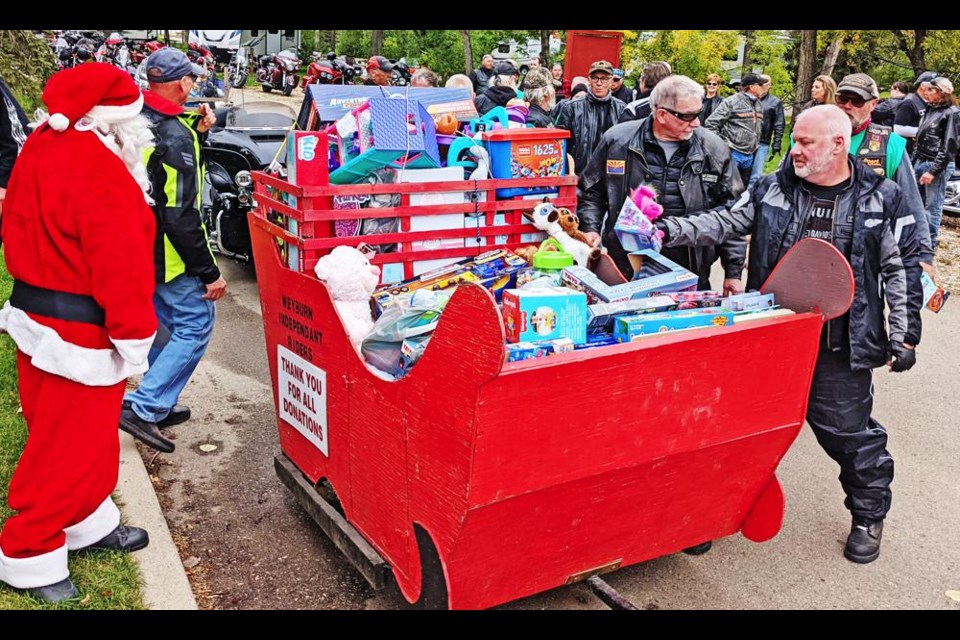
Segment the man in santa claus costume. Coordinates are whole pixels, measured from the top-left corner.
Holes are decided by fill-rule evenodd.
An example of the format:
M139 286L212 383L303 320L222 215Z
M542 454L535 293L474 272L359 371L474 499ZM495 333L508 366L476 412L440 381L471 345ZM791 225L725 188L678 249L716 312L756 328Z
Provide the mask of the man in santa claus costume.
M7 268L14 280L13 294L0 311L0 327L16 342L20 398L29 436L9 485L8 502L14 513L0 530L0 581L52 603L79 595L68 574L68 550L95 549L135 551L148 545L146 530L120 525L120 512L110 497L118 481L120 451L116 427L127 377L144 372L158 323L153 307L153 247L156 225L149 203L149 181L141 158L154 140L147 121L140 114L144 98L131 76L113 65L92 62L56 73L46 85L42 99L49 109L28 138L14 168L3 205L2 230Z

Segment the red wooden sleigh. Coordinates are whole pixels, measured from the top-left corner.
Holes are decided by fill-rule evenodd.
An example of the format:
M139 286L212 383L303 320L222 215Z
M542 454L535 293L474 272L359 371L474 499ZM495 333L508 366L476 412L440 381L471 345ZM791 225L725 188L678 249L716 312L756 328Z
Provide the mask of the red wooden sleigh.
M716 328L665 334L631 343L506 364L503 321L490 292L470 283L457 288L423 356L404 379L388 381L370 371L351 345L325 287L311 275L286 268L278 256L276 239L291 236L267 221L263 205L250 221L282 453L275 458L278 474L322 528L376 589L395 581L407 601L429 607L486 608L740 532L752 541L769 540L781 529L785 500L775 470L802 428L823 319L844 313L852 298L852 276L844 258L825 242L804 240L783 260L763 289L798 314ZM296 411L297 399L314 392L308 411Z

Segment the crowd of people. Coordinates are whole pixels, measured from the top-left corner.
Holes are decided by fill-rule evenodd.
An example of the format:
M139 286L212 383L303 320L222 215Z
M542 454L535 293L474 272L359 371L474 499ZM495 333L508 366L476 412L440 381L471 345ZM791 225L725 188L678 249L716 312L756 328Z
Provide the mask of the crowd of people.
M604 59L592 62L586 76L565 81L562 65L533 66L521 76L515 63L486 56L469 75L453 74L444 85L470 90L479 113L519 103L528 105L530 125L569 130L570 172L579 175L577 216L589 242L604 247L628 279L633 270L613 228L625 199L640 185L653 187L664 210L656 226L665 233L663 255L698 275L700 288L709 290L712 265L720 259L725 295L758 288L792 246L808 237L830 242L849 259L857 284L850 312L824 325L806 416L822 448L838 465L852 524L843 553L851 562L868 563L878 558L884 520L891 506L894 465L884 427L873 418L872 369L885 365L896 373L912 368L921 336L922 270L932 275L945 188L957 157L958 114L952 81L929 71L912 84L896 83L883 103L875 80L863 73L814 79L810 101L793 111L793 130L785 143L786 113L768 74L745 73L733 95L721 97L721 76L712 73L702 83L674 72L665 60L644 65L636 88L625 87L623 71ZM228 288L211 252L199 212L203 167L198 150L215 117L205 104L191 112L183 109L202 70L179 50L164 47L145 61L149 89L142 92L127 73L111 65L85 64L56 73L42 95L49 112L31 124L4 83L0 82L0 222L14 293L0 312L0 326L16 343L21 401L30 436L10 483L9 504L14 513L0 530L0 581L53 603L77 595L67 567L68 551L85 549L136 550L149 544L146 530L122 524L110 494L116 486L119 456L116 426L158 451L172 452L175 445L161 430L191 419L190 409L177 402L204 353L215 325L215 303ZM367 61L368 84L387 84L394 62L375 55ZM422 67L411 77L411 86L439 87L438 74ZM763 173L769 158L779 156L785 144L790 148L772 173ZM136 390L124 391L127 376L144 374ZM117 236L125 238L125 251L114 251Z

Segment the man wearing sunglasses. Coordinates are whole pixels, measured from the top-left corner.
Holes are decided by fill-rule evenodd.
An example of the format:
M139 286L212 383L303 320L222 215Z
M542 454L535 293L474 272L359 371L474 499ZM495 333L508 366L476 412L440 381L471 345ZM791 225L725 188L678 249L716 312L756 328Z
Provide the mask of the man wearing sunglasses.
M852 127L850 155L857 158L875 172L894 181L899 185L908 204L908 209L916 217L918 238L920 245L920 265L934 277L933 252L923 204L909 156L906 150L906 140L888 127L874 123L871 116L879 101L879 92L875 81L868 74L856 73L845 76L839 83L836 96L836 104L850 119Z
M731 155L736 163L744 185L749 183L753 165L754 154L759 146L763 119L763 107L759 99L763 91L760 75L748 73L741 78L741 91L725 99L704 123L705 127L726 141L731 150Z
M650 95L652 112L649 117L616 125L605 134L580 177L581 198L577 210L581 228L594 243L602 243L625 276L631 277L633 272L626 254L613 229L622 206L631 191L644 184L655 189L665 217L679 217L732 202L744 189L725 142L701 126L698 117L702 107L702 87L692 79L681 75L671 75L660 81ZM725 274L723 289L726 293L743 291L740 281L745 256L745 242L741 237L717 247L663 249L663 255L699 276L699 289L710 289L710 268L719 253Z
M585 99L565 101L559 105L556 126L571 131L567 149L574 161L574 171L579 172L584 167L604 132L620 121L620 117L626 105L620 100L612 96L611 89L614 68L609 61L599 60L592 64L588 72L589 85Z
M796 120L790 154L777 171L764 177L731 208L691 216L660 219L654 224L665 232L665 246L692 246L713 244L749 234L751 238L747 289L758 289L789 249L803 238L819 238L832 243L850 262L855 280L854 298L849 312L827 323L823 329L807 409L807 419L820 445L840 467L840 482L846 495L845 504L853 519L844 550L845 558L856 563L870 563L879 556L883 522L891 505L894 462L886 448L887 432L871 415L873 403L872 369L888 364L892 372L908 371L916 362L915 347L920 339L923 290L920 280L918 225L899 186L849 157L851 126L849 117L836 105L818 105L803 111Z

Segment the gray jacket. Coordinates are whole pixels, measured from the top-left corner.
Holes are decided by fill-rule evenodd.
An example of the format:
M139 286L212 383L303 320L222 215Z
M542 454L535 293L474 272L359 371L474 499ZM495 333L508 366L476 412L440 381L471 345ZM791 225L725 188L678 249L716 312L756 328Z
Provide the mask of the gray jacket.
M890 341L919 345L921 333L922 286L920 282L918 224L898 185L876 174L860 162L850 159L852 178L849 185L837 198L837 212L849 215L852 207L853 227L850 261L855 280L854 300L847 314L830 322L827 330L831 349L841 348L844 335L830 335L830 327L847 325L851 369L865 369L883 366L891 352ZM666 233L666 246L705 246L750 234L750 262L746 290L759 289L781 258L801 238L812 208L813 198L793 172L793 163L788 159L777 171L761 178L752 192L746 192L731 209L710 211L696 216L667 218L661 223ZM884 319L884 296L890 311Z
M721 137L727 143L730 148L743 153L751 154L755 152L760 142L760 137L763 121L763 107L760 100L741 92L725 99L705 121L704 126Z

